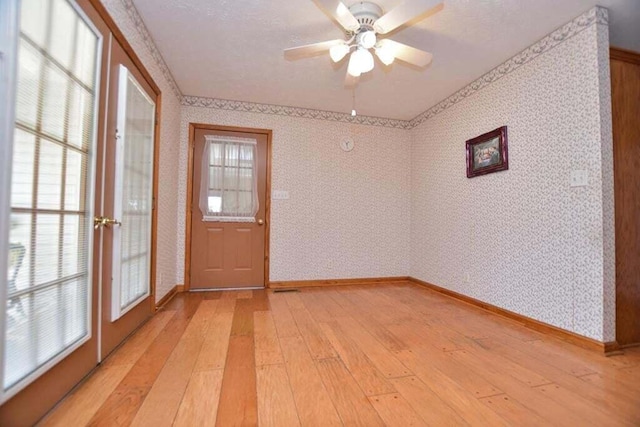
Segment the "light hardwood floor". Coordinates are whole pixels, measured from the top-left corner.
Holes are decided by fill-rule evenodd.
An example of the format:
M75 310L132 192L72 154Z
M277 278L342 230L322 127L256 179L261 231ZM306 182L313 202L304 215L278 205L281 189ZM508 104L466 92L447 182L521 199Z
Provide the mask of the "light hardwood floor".
M390 426L516 425L601 426L640 426L640 349L628 349L621 355L607 357L528 329L516 323L408 282L387 285L314 288L288 293L261 291L191 293L180 294L120 347L93 374L40 423L44 426L207 426L258 425L265 426L331 426L335 425Z

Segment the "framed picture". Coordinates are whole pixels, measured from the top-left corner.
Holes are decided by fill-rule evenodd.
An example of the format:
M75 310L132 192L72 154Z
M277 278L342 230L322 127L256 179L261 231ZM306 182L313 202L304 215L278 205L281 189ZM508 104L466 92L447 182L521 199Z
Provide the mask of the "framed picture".
M467 177L470 178L486 174L508 169L508 154L507 125L466 141Z

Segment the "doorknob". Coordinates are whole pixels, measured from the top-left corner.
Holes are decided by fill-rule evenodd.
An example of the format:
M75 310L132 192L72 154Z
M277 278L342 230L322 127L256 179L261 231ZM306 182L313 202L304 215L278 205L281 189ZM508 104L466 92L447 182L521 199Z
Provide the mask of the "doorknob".
M101 227L107 226L110 225L116 225L120 226L122 225L120 221L106 217L98 216L100 217L94 217L94 228L97 229Z
M264 222L262 219L258 219L257 222L258 225L261 226L265 223Z

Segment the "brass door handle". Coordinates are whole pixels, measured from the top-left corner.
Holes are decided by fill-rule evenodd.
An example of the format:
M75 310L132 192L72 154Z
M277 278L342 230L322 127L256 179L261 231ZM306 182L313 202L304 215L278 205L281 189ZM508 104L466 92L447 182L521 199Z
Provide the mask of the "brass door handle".
M122 224L120 221L106 217L98 216L100 217L94 217L94 228L97 229L101 227L107 226L110 225L116 225L121 226Z
M261 226L265 223L264 222L262 219L258 219L257 222L258 225Z

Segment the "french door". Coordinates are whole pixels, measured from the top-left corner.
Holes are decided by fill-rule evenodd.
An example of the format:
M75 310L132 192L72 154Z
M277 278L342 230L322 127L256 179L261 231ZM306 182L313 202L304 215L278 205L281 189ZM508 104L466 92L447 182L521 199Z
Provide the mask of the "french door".
M9 207L0 211L0 220L9 223L9 231L0 253L7 263L7 276L2 278L2 328L0 425L29 425L35 422L89 372L123 339L152 314L151 297L154 135L155 127L155 95L88 0L6 0L19 5L15 50L17 58L13 131L9 143L11 150Z
M108 102L113 107L107 110L106 143L98 157L104 166L103 173L104 178L102 214L95 217L95 227L102 231L103 240L101 265L102 269L102 280L101 358L105 357L126 337L151 314L151 242L153 199L154 135L155 125L155 95L120 44L111 39Z

